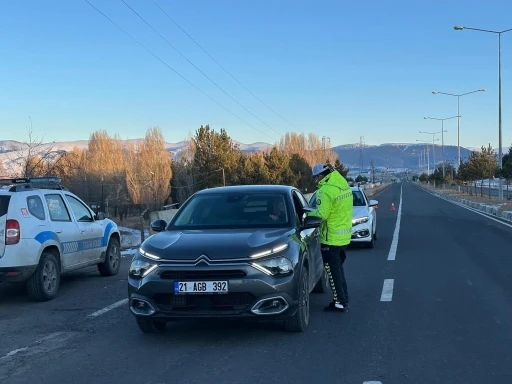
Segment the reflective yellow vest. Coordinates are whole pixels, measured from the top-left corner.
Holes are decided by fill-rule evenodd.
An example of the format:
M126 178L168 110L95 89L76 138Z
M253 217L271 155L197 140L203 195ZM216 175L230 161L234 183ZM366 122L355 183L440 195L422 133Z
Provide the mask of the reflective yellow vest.
M337 246L347 245L351 242L352 228L353 202L353 197L351 189L345 178L336 170L335 170L322 179L318 184L318 189L316 193L316 209L309 214L323 219L320 229L320 240L322 244Z

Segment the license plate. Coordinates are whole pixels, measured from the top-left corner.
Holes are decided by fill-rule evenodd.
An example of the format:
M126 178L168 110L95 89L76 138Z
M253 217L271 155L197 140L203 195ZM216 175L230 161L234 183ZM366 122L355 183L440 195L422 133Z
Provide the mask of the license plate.
M228 281L197 281L193 282L187 281L189 282L174 282L174 294L192 294L215 293L228 293Z

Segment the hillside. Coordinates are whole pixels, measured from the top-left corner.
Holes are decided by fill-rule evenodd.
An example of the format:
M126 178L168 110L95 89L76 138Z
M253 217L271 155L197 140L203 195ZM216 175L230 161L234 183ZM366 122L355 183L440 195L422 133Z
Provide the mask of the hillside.
M371 159L376 167L409 168L416 168L418 165L419 154L425 149L425 145L420 143L409 144L405 143L386 143L378 145L366 145L362 147L363 165L365 168L369 166ZM359 167L361 162L360 158L361 152L359 144L347 144L334 147L332 149L339 157L343 163L352 168ZM25 153L19 149L23 148L23 144L19 142L10 140L0 140L0 160L10 170L11 161ZM68 141L58 142L54 144L46 144L40 147L40 150L46 150L53 146L52 150L58 153L64 151L71 151L73 147L86 148L88 144L88 140L80 140L78 141ZM247 144L235 141L244 152L253 152L269 148L270 144L262 142ZM186 145L184 141L174 143L166 143L166 149L175 156L179 155ZM455 161L457 157L457 147L453 145L445 145L444 149L445 153L445 159L448 161ZM441 145L436 145L435 150L436 158L436 162L441 161ZM473 149L461 148L461 156L463 160L467 157ZM125 142L136 142L141 141L141 139L125 140ZM430 150L430 156L432 156L431 146L429 146ZM508 152L508 147L504 152Z
M343 145L331 148L338 155L341 161L349 167L359 167L361 163L361 152L363 159L363 167L368 167L372 159L375 166L380 167L405 168L417 168L419 159L421 152L425 150L425 144L420 143L416 144L396 143L398 144L387 143L385 144L370 146L363 146L362 151L359 145ZM445 161L456 161L457 157L457 146L449 145L444 145ZM435 145L435 159L437 163L441 161L442 149L440 145ZM461 147L461 158L464 159L471 154L471 150ZM430 162L432 162L432 147L429 145L430 157Z

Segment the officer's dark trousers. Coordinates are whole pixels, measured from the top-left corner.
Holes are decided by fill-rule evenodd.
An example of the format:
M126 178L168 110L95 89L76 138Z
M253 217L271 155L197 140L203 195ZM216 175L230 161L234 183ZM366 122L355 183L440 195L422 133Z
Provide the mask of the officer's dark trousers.
M321 244L321 251L324 264L333 294L333 299L334 303L346 306L348 303L348 294L346 280L345 278L343 265L346 259L346 255L345 251L348 246L332 246L324 244Z

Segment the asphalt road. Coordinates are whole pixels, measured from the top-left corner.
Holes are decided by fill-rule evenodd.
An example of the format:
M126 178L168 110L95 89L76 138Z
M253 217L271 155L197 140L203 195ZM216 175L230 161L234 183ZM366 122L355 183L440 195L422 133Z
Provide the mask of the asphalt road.
M91 317L99 310L126 298L126 276L129 259L124 260L121 273L117 277L102 278L93 268L64 278L60 296L51 302L34 304L28 301L21 287L0 285L0 381L11 384L26 383L160 383L208 384L219 383L355 383L452 383L477 384L512 383L512 228L433 196L411 183L393 185L373 198L379 200L378 217L378 241L375 249L349 248L346 268L351 306L350 313L326 313L321 309L330 299L328 295L313 295L311 325L304 334L285 333L278 324L267 323L213 322L177 323L169 325L166 334L146 335L140 332L125 304ZM394 236L398 215L400 219L399 232ZM397 210L389 210L393 201Z

